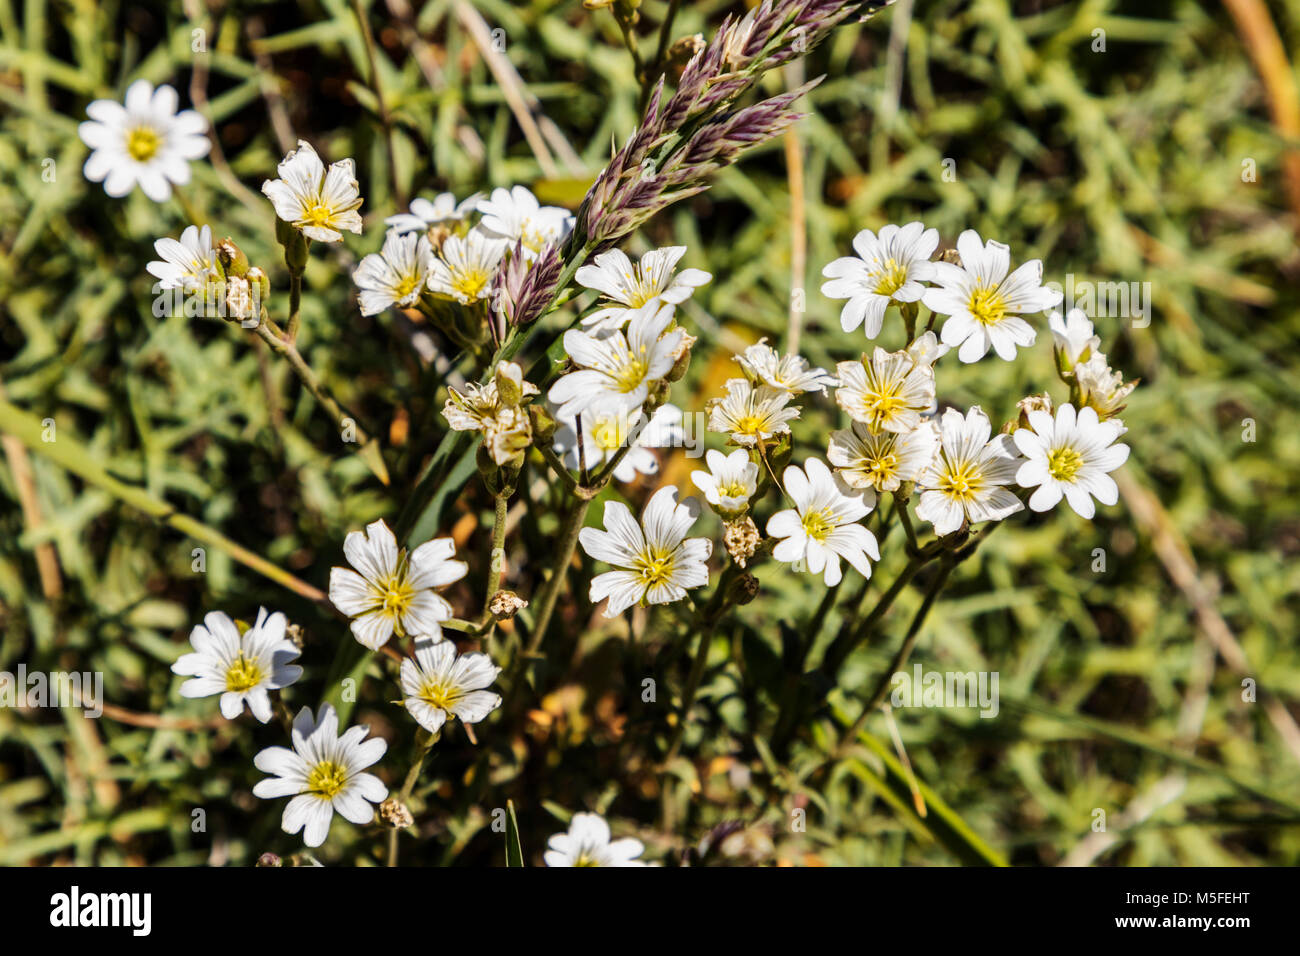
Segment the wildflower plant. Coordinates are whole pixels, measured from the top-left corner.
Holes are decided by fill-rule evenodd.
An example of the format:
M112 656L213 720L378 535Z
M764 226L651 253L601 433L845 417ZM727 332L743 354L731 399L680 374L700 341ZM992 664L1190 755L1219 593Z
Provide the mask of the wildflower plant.
M862 715L844 739L881 711L892 675L909 661L926 618L991 534L1044 519L1079 524L1119 501L1115 474L1128 460L1123 414L1135 388L1103 352L1104 338L1082 311L1052 312L1064 299L1037 257L971 229L857 216L833 255L819 262L822 326L782 316L768 336L724 337L708 308L713 287L732 278L706 269L709 251L678 238L666 209L703 195L719 173L793 129L818 81L792 82L797 64L843 24L869 16L880 4L826 0L764 0L724 20L678 64L669 54L674 3L655 59L635 58L642 97L636 120L566 202L550 181L508 182L509 165L469 180L435 175L415 199L395 171L380 196L361 188L410 108L371 92L382 134L370 144L301 140L266 163L253 214L214 207L165 237L149 236L159 257L143 268L162 287L221 303L234 356L250 354L271 393L290 375L305 398L293 415L322 423L323 446L285 445L284 460L306 473L324 459L363 492L313 518L314 546L330 567L310 581L296 575L316 558L281 547L235 557L293 594L281 612L224 604L230 614L257 614L251 627L211 609L171 670L190 679L173 689L257 737L255 798L280 801L283 848L302 843L329 859L430 860L429 840L474 838L509 800L524 801L523 754L585 746L601 764L627 763L617 781L526 808L558 829L542 847L502 836L503 858L559 866L635 866L676 862L699 835L690 810L710 753L702 711L761 741L764 762L815 776L810 743L850 701ZM87 107L85 176L118 198L137 184L156 203L183 189L207 149L205 120L179 108L176 90L135 81L122 104L98 99ZM334 326L336 352L382 337L389 354L354 382L324 372L338 357L314 336ZM985 380L994 363L1012 363L1038 393L1018 404ZM426 781L428 766L446 760L466 800ZM645 802L654 806L638 829L611 815ZM609 14L627 34L636 4L613 4ZM773 620L750 616L760 596L781 604ZM303 308L310 289L330 297L331 310ZM893 654L888 667L861 650Z

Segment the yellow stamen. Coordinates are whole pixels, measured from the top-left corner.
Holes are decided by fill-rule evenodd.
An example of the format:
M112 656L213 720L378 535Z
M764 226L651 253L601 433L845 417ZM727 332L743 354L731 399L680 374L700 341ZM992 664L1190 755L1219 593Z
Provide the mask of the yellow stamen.
M1005 318L1007 307L1005 301L997 287L989 288L978 286L971 294L968 309L971 314L977 321L986 326L996 325Z
M138 126L129 131L127 138L127 150L130 156L138 162L146 162L156 155L162 143L162 139L155 130L146 126Z
M248 658L241 649L234 661L228 669L226 675L226 690L241 693L248 691L262 682L265 677L265 672L255 660Z
M908 273L906 268L891 257L882 264L873 274L876 284L876 294L891 296L896 292L906 283Z
M980 471L974 463L966 462L950 468L944 472L938 485L938 490L948 496L964 503L971 502L982 487L983 481Z
M1075 449L1068 447L1059 447L1049 452L1047 459L1047 468L1050 476L1059 481L1072 481L1083 464L1083 458Z
M347 780L346 770L340 765L332 761L327 760L319 763L312 769L307 778L307 791L329 800L337 795L343 788Z
M829 513L825 508L803 514L801 520L804 531L812 539L819 542L823 541L831 532L835 526L829 519Z

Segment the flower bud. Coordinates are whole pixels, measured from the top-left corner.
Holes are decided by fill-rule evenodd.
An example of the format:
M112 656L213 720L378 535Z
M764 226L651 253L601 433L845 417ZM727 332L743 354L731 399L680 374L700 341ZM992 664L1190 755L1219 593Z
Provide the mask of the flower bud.
M557 427L557 422L549 410L543 405L528 405L527 411L530 419L535 442L541 444L549 444L552 440Z
M249 270L249 259L239 248L232 238L226 237L218 243L215 250L218 260L227 276L245 277Z
M379 805L379 813L381 820L388 826L398 829L411 827L414 823L414 819L410 810L395 797L389 797Z

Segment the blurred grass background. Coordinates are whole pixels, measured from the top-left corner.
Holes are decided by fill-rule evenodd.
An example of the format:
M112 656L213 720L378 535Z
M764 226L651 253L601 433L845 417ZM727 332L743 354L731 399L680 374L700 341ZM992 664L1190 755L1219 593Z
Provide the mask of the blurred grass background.
M819 272L861 228L922 218L951 244L964 227L1011 244L1014 261L1043 257L1047 278L1151 283L1151 326L1095 319L1111 363L1143 381L1124 416L1133 450L1120 503L1087 524L1066 511L1015 520L960 569L926 626L915 658L929 669L999 671L1003 709L993 721L957 709L895 712L928 812L919 816L881 718L836 749L921 597L902 596L879 640L851 658L844 683L779 764L766 743L783 666L781 625L804 626L824 594L820 582L761 568L764 593L717 641L667 804L676 826L664 832L655 760L669 732L666 702L687 664L667 616L634 614L631 626L592 617L584 596L564 604L567 624L546 669L479 730L479 747L447 737L417 788L421 827L402 849L404 863L501 863L492 812L513 798L530 862L573 810L607 811L617 835L640 835L656 859L674 856L729 820L746 827L713 831L711 862L1200 865L1294 864L1300 851L1300 653L1296 645L1300 546L1296 243L1294 67L1269 55L1298 48L1300 3L918 0L841 29L801 69L827 78L808 98L795 136L750 155L705 194L654 219L629 247L688 244L685 263L714 273L684 313L702 340L674 402L695 411L729 374L736 344L787 335L793 290L807 288L801 349L819 365L854 355L864 340L838 330L839 304L821 297ZM346 1L137 4L0 0L0 380L7 398L119 479L236 540L316 587L324 587L345 533L378 516L393 522L441 433L449 357L429 361L427 334L406 316L360 317L348 274L383 239L383 220L412 196L525 182L545 200L572 205L637 119L637 82L614 19L570 1L377 0L368 5L398 184L357 18ZM252 619L258 605L282 609L305 630L307 678L285 695L292 708L316 702L345 628L315 605L207 547L205 572L193 571L195 541L9 440L0 474L0 670L102 670L112 712L93 722L73 710L0 709L0 864L250 864L263 850L293 850L278 828L280 806L252 798L255 750L282 742L279 726L221 720L212 701L181 701L168 667L206 610ZM153 317L147 263L155 237L178 234L193 213L271 272L281 311L286 280L259 185L299 135L329 160L356 156L367 231L313 257L305 279L303 353L339 398L383 439L393 485L382 487L275 356L219 321ZM170 83L213 121L219 144L179 201L113 200L83 178L76 126L92 98L118 98L135 77ZM1054 387L1050 338L1044 328L1023 361L939 366L940 400L1009 418L1019 397ZM491 502L473 482L437 526L469 551L472 575L450 600L467 614L480 602ZM352 715L391 741L385 779L400 786L413 730L378 660ZM525 513L512 536L508 582L527 596L554 527ZM373 862L383 836L336 820L323 861ZM672 34L706 33L743 4L702 0L681 9ZM804 415L796 458L824 452L830 404ZM668 4L646 0L640 32L648 49ZM643 676L664 681L657 709L639 703ZM666 460L664 478L684 485L694 461ZM765 84L771 93L800 79L795 68ZM1277 28L1278 48L1259 29L1261 9ZM894 541L879 578L902 564ZM625 490L637 505L655 481Z

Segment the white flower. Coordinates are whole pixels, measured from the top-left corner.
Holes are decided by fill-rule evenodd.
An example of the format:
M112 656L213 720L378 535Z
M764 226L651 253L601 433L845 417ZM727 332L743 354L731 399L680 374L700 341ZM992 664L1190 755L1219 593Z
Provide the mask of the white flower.
M764 337L735 358L747 376L757 384L761 383L773 388L787 391L794 395L810 392L824 393L827 387L840 384L836 378L821 368L811 368L808 360L797 354L787 354L782 356L767 343Z
M535 196L526 187L517 185L508 191L502 188L493 189L489 199L477 201L476 208L482 215L480 226L491 234L509 240L511 245L521 241L526 259L532 261L548 243L557 243L565 239L574 226L575 219L568 211L560 207L540 206Z
M775 560L804 566L797 569L823 575L824 583L830 587L842 580L840 557L844 558L866 578L872 574L868 556L879 562L880 556L876 538L868 529L857 523L871 511L875 503L875 491L852 489L819 459L809 458L803 470L794 465L787 467L783 477L786 492L796 507L778 512L768 520L767 535L782 539L772 551Z
M1117 485L1109 475L1127 460L1130 449L1126 444L1112 444L1124 431L1119 420L1100 421L1094 408L1086 407L1078 411L1069 403L1057 408L1055 418L1046 411L1028 411L1030 428L1018 428L1012 435L1015 444L1027 460L1020 465L1015 477L1019 486L1038 488L1029 499L1029 507L1038 513L1053 508L1064 496L1072 509L1084 519L1094 517L1093 497L1105 505L1114 505L1118 499Z
M756 491L760 473L759 466L751 460L748 451L738 449L726 455L716 449L705 452L708 471L698 470L692 472L691 477L693 482L705 495L707 501L724 517L738 516L748 508L750 498Z
M292 796L282 815L282 830L292 835L302 830L305 845L319 847L328 835L334 811L356 825L366 825L375 818L372 804L382 802L389 792L378 777L364 771L386 753L387 743L381 738L367 738L369 728L365 726L351 727L341 737L338 733L338 715L332 706L325 704L320 708L318 721L305 706L295 718L291 733L293 749L275 746L262 750L254 758L254 767L272 776L257 783L253 789L254 796L264 799Z
M644 852L644 845L638 840L629 837L612 842L610 828L603 818L593 813L577 813L572 816L568 832L551 835L548 841L548 850L543 854L547 867L629 867L646 866L646 862L636 859Z
M401 664L400 681L404 696L403 704L414 719L430 733L438 732L448 718L459 718L465 723L475 723L484 719L501 704L501 696L484 689L494 682L502 669L493 665L487 654L474 652L458 656L453 641L442 641L435 643L417 643L414 660L407 658Z
M220 709L225 719L234 720L246 704L256 719L266 724L273 716L268 691L281 689L297 681L302 673L302 667L288 663L299 656L300 650L286 635L286 618L278 612L268 616L265 609L259 609L256 623L241 636L237 625L223 612L210 612L204 617L205 625L194 626L190 640L195 652L182 655L172 666L173 673L193 677L181 685L180 695L189 699L221 694Z
M887 352L878 346L869 360L838 363L837 370L841 384L835 395L837 403L855 421L864 423L874 432L887 431L902 433L916 429L921 417L933 408L935 400L935 380L933 371L928 365L916 363L907 351Z
M573 328L566 332L563 341L567 354L579 369L560 378L551 388L547 398L558 407L557 416L570 419L589 408L597 407L603 412L636 409L645 402L651 385L663 379L672 369L685 332L680 328L666 331L674 319L674 306L652 303L635 311L625 332L616 331L597 336Z
M1104 353L1095 350L1087 361L1075 367L1075 376L1081 395L1082 403L1096 410L1102 420L1109 419L1120 413L1126 406L1126 399L1139 383L1135 380L1126 383L1122 374L1111 369Z
M418 300L432 269L433 255L428 239L423 235L403 235L391 230L386 236L381 252L365 256L353 274L353 279L359 289L359 304L362 315L376 315L393 305L410 306Z
M1058 365L1064 372L1068 372L1078 363L1085 362L1100 349L1100 340L1094 333L1093 325L1084 312L1078 308L1069 310L1063 318L1059 311L1052 311L1049 315L1049 328L1053 336Z
M708 582L707 560L712 552L712 542L706 538L684 538L699 514L698 502L692 498L680 504L676 503L678 488L670 485L658 490L647 503L639 525L623 502L606 501L604 513L604 530L582 528L579 539L587 554L618 569L597 575L590 583L590 598L593 603L609 598L604 615L612 618L635 603L656 604L673 602L685 597L687 589L705 586Z
M155 241L154 246L162 261L152 261L147 264L146 271L158 279L161 289L181 289L187 293L205 290L208 284L219 277L213 245L211 228L207 225L200 227L191 224L183 230L179 241L168 236Z
M279 218L300 230L306 238L326 242L336 242L342 239L341 229L361 234L363 221L357 211L362 203L353 161L349 158L331 164L327 171L313 147L305 141L299 140L297 149L289 152L277 167L278 179L264 181L262 191L272 203Z
M679 304L691 296L696 288L710 281L712 275L699 269L686 269L679 275L674 275L675 266L687 250L685 246L673 246L647 252L635 266L621 250L611 250L594 257L593 264L581 266L575 274L575 280L583 286L598 291L615 304L599 309L580 321L593 332L621 328L635 310L654 302L661 304Z
M444 241L437 256L433 258L427 282L430 292L451 298L462 304L469 304L489 297L492 292L492 280L507 249L507 243L474 229L464 237L450 236Z
M1003 486L1013 481L1021 460L1016 453L1010 436L1001 434L991 439L991 423L979 406L973 406L965 416L951 408L941 417L939 454L917 482L922 491L917 516L933 524L936 535L945 535L955 532L967 521L1000 520L1024 508L1016 496Z
M841 327L849 333L862 324L867 338L872 340L880 334L886 310L891 303L917 302L926 290L923 283L934 278L934 263L929 260L940 241L937 229L926 229L921 222L915 221L903 226L887 225L881 229L878 237L869 230L862 230L852 242L859 258L845 257L834 260L824 268L823 275L831 280L823 284L821 292L828 297L849 300L841 311Z
M633 446L620 460L613 473L614 480L630 483L639 474L656 474L659 468L659 461L652 448L679 447L685 434L682 427L683 411L675 405L666 404L656 409L642 428L640 424L644 416L640 408L629 411L620 409L605 412L595 407L582 414L582 442L580 447L575 431L575 420L562 419L554 437L554 449L569 467L576 470L585 465L590 471L615 457L639 426Z
M975 362L987 354L990 347L1004 360L1014 360L1017 346L1029 346L1035 341L1035 331L1018 315L1036 313L1060 303L1062 294L1042 286L1042 261L1030 260L1008 275L1010 267L1009 247L992 239L983 245L976 230L967 230L958 237L957 248L962 260L962 267L946 262L935 262L934 281L938 284L925 292L923 303L935 313L949 316L940 332L943 343L958 348L958 358L965 363Z
M788 434L790 430L788 422L800 416L798 408L789 405L791 393L784 389L777 389L767 385L754 386L748 379L740 378L726 381L724 397L710 399L706 404L709 431L729 434L730 442L745 447L754 447L780 434Z
M932 368L938 359L951 350L949 346L941 344L933 332L927 331L913 341L906 350L916 365Z
M458 204L451 192L444 192L437 195L432 202L421 197L412 200L409 207L409 213L387 217L384 222L393 230L400 234L418 231L425 231L435 225L463 221L477 206L482 197L482 193L475 193Z
M832 432L827 458L850 488L871 488L878 492L897 490L903 482L915 482L932 462L938 448L938 432L934 424L926 420L910 431L901 434L890 432L873 433L866 424L855 421L849 429Z
M334 566L330 575L329 597L334 606L352 619L351 629L358 642L372 650L379 650L395 631L400 635L441 640L441 622L453 616L451 605L432 590L455 582L466 575L468 568L463 561L452 560L456 546L451 538L432 539L408 554L397 546L395 537L384 521L378 520L367 526L365 533L353 531L345 537L344 554L354 570Z
M163 85L155 89L147 80L134 81L127 90L124 105L107 99L93 101L87 108L89 120L79 125L79 137L92 151L82 169L87 180L104 183L105 192L112 197L124 197L138 183L148 199L161 203L171 197L171 184L184 185L190 181L189 162L207 155L211 144L207 137L208 123L202 115L192 110L177 112L178 96L174 87Z

